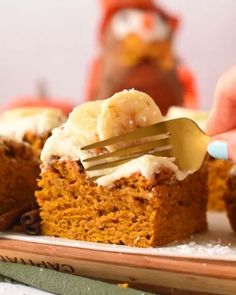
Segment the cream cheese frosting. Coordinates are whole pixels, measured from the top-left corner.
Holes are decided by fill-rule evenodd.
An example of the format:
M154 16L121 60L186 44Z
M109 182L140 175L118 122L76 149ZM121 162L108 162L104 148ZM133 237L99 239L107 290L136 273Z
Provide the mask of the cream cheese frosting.
M61 126L53 130L52 135L46 142L41 154L41 159L44 164L44 168L48 166L53 156L59 156L61 161L65 160L80 161L85 168L90 167L84 161L84 159L97 154L96 151L82 151L80 147L117 135L121 134L136 128L153 124L162 121L162 117L159 109L148 95L138 91L132 90L125 90L106 100L102 100L89 102L75 108L69 116L68 120ZM158 157L151 155L145 155L114 168L110 168L103 171L99 171L87 172L88 176L105 175L100 177L96 181L97 184L103 186L111 186L117 180L123 177L128 177L135 172L139 172L148 179L152 178L159 171L161 167L167 167L175 173L177 179L181 181L191 172L182 172L175 164L173 158ZM114 150L114 147L107 147L107 149Z
M39 135L61 125L66 119L62 112L59 109L47 107L27 107L25 108L18 108L3 112L0 116L0 135L11 138L18 141L22 141L24 136L27 132L31 132Z
M172 106L174 107L170 107L166 116L166 119L173 119L177 118L184 117L194 120L202 130L205 130L206 124L209 114L208 112L202 110L192 109L180 107Z
M156 173L162 168L168 168L176 174L176 178L180 181L184 180L188 174L188 173L180 171L177 166L173 163L174 159L167 158L163 157L158 157L151 155L145 155L119 166L113 171L110 173L97 179L97 184L103 186L109 186L117 180L123 177L129 177L134 173L138 172L146 178L151 179L155 173Z

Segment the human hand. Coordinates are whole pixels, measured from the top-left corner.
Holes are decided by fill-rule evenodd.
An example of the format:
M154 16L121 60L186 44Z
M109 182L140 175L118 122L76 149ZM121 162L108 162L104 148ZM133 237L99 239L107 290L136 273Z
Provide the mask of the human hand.
M213 141L208 145L208 151L210 155L216 158L225 159L230 159L236 163L236 66L234 66L220 77L217 84L215 94L213 107L210 114L207 124L206 131L207 134L213 137Z

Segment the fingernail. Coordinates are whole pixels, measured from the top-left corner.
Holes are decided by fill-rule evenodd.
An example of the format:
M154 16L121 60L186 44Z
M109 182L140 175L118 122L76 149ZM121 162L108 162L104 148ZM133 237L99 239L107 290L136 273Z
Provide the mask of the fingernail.
M228 145L226 142L220 141L212 141L208 146L208 153L213 157L218 159L222 159L227 160L229 158Z

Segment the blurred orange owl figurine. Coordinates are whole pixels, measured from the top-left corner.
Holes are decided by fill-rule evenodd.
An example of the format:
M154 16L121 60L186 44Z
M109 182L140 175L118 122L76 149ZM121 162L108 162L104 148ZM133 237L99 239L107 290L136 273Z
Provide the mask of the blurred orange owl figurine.
M100 50L99 54L93 62L89 78L88 89L88 100L103 99L109 97L120 90L134 88L147 93L153 98L160 108L164 115L170 106L177 105L175 106L197 107L197 100L194 79L187 67L183 65L175 55L173 45L173 40L178 24L178 19L159 7L151 0L100 0L104 13L99 32L100 36L99 40Z

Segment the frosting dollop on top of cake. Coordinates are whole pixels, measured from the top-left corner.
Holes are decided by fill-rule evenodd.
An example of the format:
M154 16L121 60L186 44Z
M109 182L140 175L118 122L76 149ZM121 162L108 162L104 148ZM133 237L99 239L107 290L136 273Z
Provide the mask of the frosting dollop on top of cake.
M75 108L69 116L68 120L58 128L54 129L51 136L46 142L42 151L41 158L45 168L48 165L54 156L58 157L62 160L67 160L80 161L85 168L89 167L90 163L84 161L86 158L97 155L102 152L113 151L126 146L128 143L121 143L111 146L107 146L105 150L101 151L95 150L83 151L80 147L126 133L135 129L157 123L163 120L159 109L151 97L144 93L134 90L125 90L117 93L108 99L89 102ZM174 158L157 157L152 155L144 155L140 157L125 163L117 167L104 170L87 172L90 177L105 174L105 176L99 177L96 181L99 185L106 186L110 186L114 181L124 177L128 177L135 172L139 172L147 178L152 178L155 173L158 173L161 167L168 167L174 172L178 180L183 180L190 172L181 172L174 163ZM132 145L131 141L128 145Z
M177 118L184 117L191 119L197 123L199 127L203 130L205 130L206 124L209 115L210 114L206 111L195 109L186 108L182 107L173 106L169 108L169 109L166 116L166 119L173 119Z
M18 108L6 111L0 114L0 135L8 137L18 141L22 141L26 133L29 132L40 135L51 130L52 129L62 124L66 119L61 110L55 108L47 107L27 107L23 108Z

